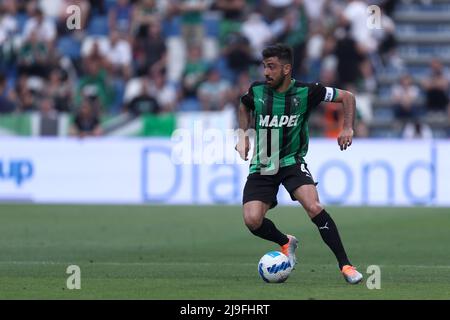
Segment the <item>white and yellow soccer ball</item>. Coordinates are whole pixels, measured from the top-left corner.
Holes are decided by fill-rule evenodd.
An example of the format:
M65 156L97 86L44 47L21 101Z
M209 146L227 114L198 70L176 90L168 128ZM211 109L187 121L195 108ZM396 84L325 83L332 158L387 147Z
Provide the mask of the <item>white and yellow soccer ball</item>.
M263 256L260 260L258 264L258 270L259 274L264 281L270 283L281 283L287 280L293 268L290 262L288 257L282 253L278 251L270 251Z

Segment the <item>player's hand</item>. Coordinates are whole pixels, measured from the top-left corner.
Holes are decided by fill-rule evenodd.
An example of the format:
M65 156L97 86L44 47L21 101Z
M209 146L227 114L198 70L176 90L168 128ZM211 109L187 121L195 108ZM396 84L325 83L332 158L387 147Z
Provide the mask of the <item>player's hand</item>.
M240 139L235 147L235 150L238 151L239 154L242 159L246 161L248 160L248 153L250 148L250 144L249 137L247 136L245 136L244 140Z
M343 129L339 135L337 139L339 145L341 150L346 150L352 143L353 134L353 129Z

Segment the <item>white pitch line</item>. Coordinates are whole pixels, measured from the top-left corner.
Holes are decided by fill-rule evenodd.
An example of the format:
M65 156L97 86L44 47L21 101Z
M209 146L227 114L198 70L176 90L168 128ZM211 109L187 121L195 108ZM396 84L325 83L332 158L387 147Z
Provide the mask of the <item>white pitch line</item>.
M69 262L43 261L0 261L0 265L14 264L21 265L65 265L76 264L109 265L119 265L132 265L136 266L157 265L163 264L170 265L189 265L193 264L200 265L227 265L231 266L242 265L256 265L256 263L234 263L212 262L159 262L155 261L143 262L108 262L100 261L102 262L76 261ZM379 265L380 267L393 268L421 268L426 269L433 268L446 269L450 269L450 265ZM332 266L327 264L309 264L301 263L297 266L315 267Z
M139 266L163 264L176 265L185 264L189 265L193 264L202 265L218 265L216 264L225 265L236 266L236 263L208 262L148 262L104 262L74 261L70 262L42 261L0 261L0 265L11 264L25 265L29 264L32 265L59 265L63 264L65 265L74 264L79 263L77 264L108 265L134 265ZM241 265L254 265L251 263L238 263Z

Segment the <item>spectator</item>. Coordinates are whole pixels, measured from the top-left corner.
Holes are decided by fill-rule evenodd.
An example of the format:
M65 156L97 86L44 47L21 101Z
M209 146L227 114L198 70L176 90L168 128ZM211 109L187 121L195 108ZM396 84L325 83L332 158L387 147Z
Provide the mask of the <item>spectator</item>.
M227 44L222 53L226 63L226 67L232 72L231 81L234 81L237 76L243 72L247 72L250 67L259 63L259 60L254 58L253 55L252 50L250 46L250 42L243 36L239 34L230 34L227 40Z
M306 65L305 67L308 78L307 82L313 82L320 78L320 73L322 62L324 55L324 50L325 40L324 33L321 27L317 26L312 30L305 50L306 52Z
M361 77L360 63L361 63L363 59L363 55L359 52L356 41L351 37L349 30L348 24L344 29L343 37L336 42L335 53L337 60L337 69L336 71L338 80L337 87L344 87L350 85L355 85L356 83Z
M292 0L263 0L262 3L262 13L266 19L270 22L272 22L275 20L280 18L286 14L288 10L290 10L292 5L294 1Z
M131 100L125 107L125 111L133 115L134 116L138 116L144 114L155 114L160 112L160 107L157 100L149 94L148 86L149 88L148 79L142 80L140 93Z
M176 88L171 84L167 82L165 70L162 71L156 71L152 72L152 82L149 89L150 94L156 99L161 109L161 112L174 112L177 101L177 95Z
M183 97L195 98L197 90L200 84L204 81L206 73L208 66L206 62L203 58L201 48L197 46L193 46L189 48L188 57L183 74L182 81L182 93Z
M417 121L407 123L404 128L402 134L403 138L408 139L431 139L433 138L433 134L431 129L430 126L425 123L423 123L418 120L415 120Z
M441 62L437 59L433 59L430 64L430 76L423 80L422 85L426 98L426 105L427 111L436 112L444 112L448 111L450 114L449 87L449 80L448 75L444 72L444 68Z
M229 83L225 80L220 78L220 74L216 68L210 68L207 73L206 77L206 81L202 83L199 87L198 92L198 96L201 104L204 111L219 111L223 110L226 104L230 101L231 95L231 87Z
M31 34L34 34L38 42L45 42L47 46L50 50L53 49L54 43L57 35L55 22L52 19L45 17L43 13L37 6L34 10L32 8L32 17L27 20L25 24L24 29L23 35L25 39L29 39L31 36Z
M244 95L245 95L251 85L252 82L249 71L246 71L239 74L235 82L236 84L231 87L231 102L233 105L235 109L235 117L236 125L238 125L239 118L239 114L238 110L240 102L240 98ZM254 128L254 123L252 123L250 127Z
M239 105L240 101L240 99L248 90L252 83L250 75L248 71L247 71L240 73L237 77L236 84L232 86L231 87L231 99L232 103L236 106L236 110Z
M64 0L39 0L33 2L37 3L37 7L41 9L45 17L47 17L55 21L58 17L61 12L63 12L64 6Z
M11 0L7 0L0 3L0 47L18 31L18 25L17 20L15 16L17 10L16 6L15 1Z
M16 61L16 55L17 55L14 44L16 39L14 38L18 31L18 22L16 16L17 10L17 6L15 1L11 0L6 0L4 1L0 1L0 72L4 72L8 73L9 71L14 69Z
M127 108L136 115L148 112L171 112L181 110L222 110L229 101L236 107L252 81L261 79L260 50L270 42L286 42L294 48L294 70L296 79L311 82L321 81L324 85L345 88L353 87L352 92L356 92L359 121L355 124L355 136L363 137L368 135L371 121L371 92L376 89L375 70L386 71L386 76L404 73L403 63L396 50L395 27L393 20L382 11L380 29L371 30L366 27L368 15L367 8L368 4L376 4L387 10L394 7L394 1L331 0L118 0L0 0L0 73L5 75L0 86L0 112L13 112L40 111L51 119L59 112L75 112L76 108L87 103L98 118L106 113L112 115ZM409 76L402 78L389 95L396 120L393 126L406 123L405 132L414 128L414 122L426 109L439 120L443 120L442 113L448 110L450 119L449 80L441 63L436 60L430 64L431 76L420 83L425 103L421 103L422 93ZM326 110L324 119L312 122L312 126L326 123L326 136L334 136L341 120L337 110L323 103ZM203 21L213 11L220 16L218 37L204 42L205 33ZM75 32L67 29L66 20L71 13L66 12L67 6L75 4L81 8L81 29ZM181 21L181 37L166 38L163 31L176 35L177 23ZM98 32L109 36L87 35L94 25L99 27ZM66 56L55 60L55 44ZM130 90L124 98L125 83L129 85ZM214 65L214 71L208 72L209 65ZM145 92L142 87L141 79L145 79ZM95 18L95 23L90 25L89 18ZM183 47L182 38L186 41L186 52ZM53 21L59 22L57 31ZM17 89L7 92L9 86ZM319 132L312 127L312 133Z
M172 5L172 11L176 14L180 14L182 19L181 24L181 30L185 45L189 48L191 46L202 46L203 44L204 33L203 20L203 13L208 9L210 0L175 0Z
M40 93L43 86L42 79L38 77L31 77L24 73L19 75L15 83L14 89L9 94L10 100L14 103L16 107L16 111L21 112L33 111L37 110L37 99Z
M313 26L313 27L317 28L321 23L321 21L325 15L325 6L328 4L326 3L330 0L316 0L312 1L303 1L303 4L305 8L308 18Z
M16 107L13 101L8 97L8 93L6 89L6 79L4 75L0 73L0 114L15 112Z
M31 31L27 40L23 45L20 50L18 57L18 65L19 73L25 73L29 75L35 75L44 78L48 76L48 71L52 63L50 54L50 50L46 42L42 41L38 36L38 31L36 30Z
M213 9L219 10L222 14L219 24L219 42L221 47L225 46L226 40L226 36L232 33L236 33L240 32L245 9L246 4L246 0L217 0L214 5Z
M101 67L95 60L88 60L86 66L86 71L85 75L81 77L79 83L77 91L76 100L76 104L78 105L83 97L88 97L95 101L102 112L109 111L109 104L111 100L111 96L107 79L107 75L106 70Z
M371 30L367 26L367 2L360 0L347 0L347 4L348 3L340 14L340 18L350 25L350 36L357 44L361 51L368 53L374 52L377 48L377 44L376 40L373 36Z
M58 135L58 115L56 109L55 111L53 100L49 97L45 97L40 100L40 124L39 122L40 130L40 136L54 136Z
M358 53L362 58L359 62L359 68L362 76L363 86L362 90L372 92L376 89L376 82L374 78L374 71L372 65L376 65L378 60L378 55L376 51L377 49L378 43L371 29L367 27L367 2L360 0L347 0L348 4L344 9L340 16L341 21L345 24L348 24L350 28L350 36L355 42Z
M273 36L270 28L263 18L261 14L254 12L249 14L248 18L243 22L241 30L243 36L245 36L249 42L252 50L252 54L255 59L261 59L261 52L266 45L271 41Z
M134 18L132 22L132 33L138 37L145 37L147 32L148 26L153 23L158 23L163 16L163 11L164 9L160 6L163 1L149 0L141 0L137 2L135 8L134 6L135 11L133 15Z
M138 37L134 48L134 52L137 75L139 76L147 74L148 71L161 70L166 67L167 59L167 49L165 40L162 36L160 22L155 20L148 25L145 37Z
M395 51L397 44L397 40L395 36L395 24L393 20L383 11L381 11L381 20L380 22L382 27L378 29L374 29L372 33L378 44L378 54L384 59L382 60L387 60L389 56L392 56Z
M417 118L420 114L420 110L417 104L420 94L419 88L415 85L413 83L411 76L405 73L400 79L400 83L394 86L392 90L392 94L391 98L394 104L394 113L396 119L402 122L406 122Z
M293 49L294 58L293 69L293 73L294 77L299 78L305 74L302 69L306 46L306 39L308 32L308 22L305 9L304 8L301 0L295 0L292 7L283 18L283 23L284 25L282 33L278 36L277 41L290 45Z
M54 109L60 112L69 112L73 109L72 102L73 95L72 92L72 83L69 79L65 71L56 68L51 71L49 76L49 80L46 87L46 95L53 100Z
M106 57L106 53L108 50L108 44L107 40L103 42L96 40L91 43L91 45L86 49L82 48L82 53L83 51L88 54L82 58L83 73L79 80L77 91L75 98L75 105L80 105L81 101L83 97L89 97L93 98L98 106L103 112L107 112L111 111L109 107L112 100L113 99L108 74L109 63Z
M74 122L71 128L71 134L82 138L90 136L100 136L103 132L101 127L99 118L98 114L95 109L89 100L85 99L82 103L81 106L75 116Z
M107 67L107 59L106 59L110 45L110 42L108 38L101 36L91 36L84 39L81 49L80 53L83 60L94 59L98 59L97 63L101 63L102 67Z
M121 39L120 34L117 30L110 30L108 46L108 49L106 53L106 59L109 65L110 69L110 74L124 79L125 81L131 77L132 71L130 66L132 61L132 57L131 46L127 40Z
M118 30L122 36L127 37L131 35L132 29L131 29L133 18L134 9L132 5L129 0L117 0L117 2L114 6L110 8L108 15L108 22L110 30Z

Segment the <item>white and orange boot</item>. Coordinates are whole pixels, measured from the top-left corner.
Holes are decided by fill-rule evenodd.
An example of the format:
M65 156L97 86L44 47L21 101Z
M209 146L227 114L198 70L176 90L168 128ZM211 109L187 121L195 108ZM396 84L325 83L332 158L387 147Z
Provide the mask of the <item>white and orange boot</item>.
M298 246L298 241L296 237L291 235L287 235L289 242L281 247L281 252L287 256L293 268L295 268L295 264L297 263L296 252L296 250Z
M358 272L354 266L348 265L346 265L342 267L341 272L343 275L346 281L351 284L356 284L362 281L363 277L361 273Z

